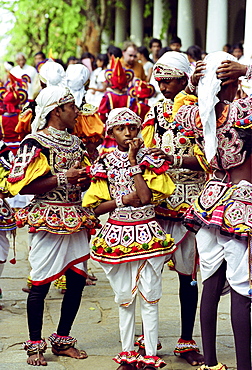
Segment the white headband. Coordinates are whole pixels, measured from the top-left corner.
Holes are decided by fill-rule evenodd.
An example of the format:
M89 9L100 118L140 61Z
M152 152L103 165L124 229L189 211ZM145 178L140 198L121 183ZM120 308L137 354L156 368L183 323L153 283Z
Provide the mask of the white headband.
M141 118L134 112L128 108L115 108L111 110L108 116L106 123L106 133L107 133L109 129L113 128L114 126L123 125L133 125L131 124L137 125L138 128L141 127Z
M44 128L46 124L46 117L55 107L74 101L74 97L70 91L67 87L50 86L41 90L39 94L36 99L37 104L35 109L36 115L34 120L32 123L32 133L34 133L38 130Z
M203 132L205 143L205 152L207 161L210 162L216 153L217 147L218 145L216 135L216 121L215 106L219 100L217 95L221 88L221 80L217 78L216 71L219 66L220 66L222 61L227 60L236 61L236 58L230 54L222 51L219 51L208 54L203 61L206 62L206 69L204 72L204 76L200 78L198 89L198 95L199 113L203 127Z
M156 80L172 78L179 78L184 76L185 75L188 77L190 73L190 64L187 55L184 54L179 52L173 51L168 51L161 56L155 64L153 68L153 73Z

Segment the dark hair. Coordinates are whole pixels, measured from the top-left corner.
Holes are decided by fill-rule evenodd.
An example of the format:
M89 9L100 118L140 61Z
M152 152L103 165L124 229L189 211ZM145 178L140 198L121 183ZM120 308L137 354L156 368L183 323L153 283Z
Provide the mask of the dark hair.
M122 52L120 48L113 45L109 45L108 49L107 47L107 52L109 56L115 55L113 56L116 58L121 58L122 56Z
M66 69L65 65L62 59L57 58L55 59L54 60L54 61L60 64L60 66L61 64L63 68Z
M99 60L103 62L103 67L106 67L108 65L109 61L108 55L106 54L98 54L96 58L96 60Z
M95 59L94 55L89 52L84 52L83 54L82 52L81 59L83 59L88 58L94 60L95 60Z
M237 43L232 46L232 51L235 49L240 49L243 53L243 47L242 43Z
M197 61L202 59L202 51L200 47L196 45L193 45L191 46L187 49L186 54L190 56L193 60Z
M223 50L225 46L227 48L227 52L230 53L231 53L232 48L230 44L228 44L228 43L224 45L223 48Z
M171 51L171 48L169 47L163 47L163 48L159 50L158 54L158 58L159 58L165 53L168 51Z
M34 57L40 55L41 55L43 59L47 59L46 58L45 54L41 51L37 52L34 56Z
M69 62L73 60L74 61L78 61L78 59L74 56L70 56L67 60L67 64L69 64Z
M151 59L149 57L149 53L148 49L144 46L141 46L137 48L137 52L141 54L149 61L151 61Z
M153 43L158 43L160 47L161 48L162 48L162 44L161 40L156 38L152 38L149 43L149 48L151 48Z
M180 43L178 44L182 45L181 39L177 36L176 36L172 38L170 42L170 44L176 43Z

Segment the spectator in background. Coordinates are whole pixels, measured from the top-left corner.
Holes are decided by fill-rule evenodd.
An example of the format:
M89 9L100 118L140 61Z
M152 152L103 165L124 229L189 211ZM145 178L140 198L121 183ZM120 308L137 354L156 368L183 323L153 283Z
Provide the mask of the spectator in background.
M168 51L171 51L171 48L167 46L165 47L164 47L159 50L158 57L159 58L165 53Z
M142 80L146 80L145 73L142 64L138 62L137 57L137 48L135 44L130 41L125 41L124 43L123 52L123 56L121 59L121 63L124 68L133 70L134 71L134 75L136 78L140 78Z
M81 56L81 60L82 64L84 64L90 71L91 72L96 68L95 63L95 59L94 55L88 52L84 52Z
M202 60L202 51L200 47L196 45L192 45L187 49L186 53L188 57L189 62L190 62L192 73L194 72L196 66L196 62L199 60Z
M230 44L228 44L228 43L224 45L222 50L225 52L230 53L231 53L232 48Z
M21 79L23 75L27 75L28 76L30 81L28 83L28 100L33 100L34 98L34 84L36 79L37 73L36 69L33 66L26 64L26 58L24 54L19 52L16 56L15 60L18 65L11 69L11 74L20 79Z
M120 48L113 45L109 45L109 47L107 49L107 53L109 60L109 65L112 57L112 55L116 58L122 58L122 52Z
M150 81L151 76L152 72L153 64L149 56L148 50L145 46L141 46L137 48L137 56L138 60L143 66L147 82Z
M41 51L38 52L34 55L34 59L35 67L39 66L37 65L40 64L42 62L43 62L47 59L45 54Z
M160 56L159 57L159 52L162 47L162 41L156 38L152 38L150 41L149 46L149 50L150 48L151 54L150 53L149 57L154 63L158 60Z
M244 62L243 47L242 43L237 43L232 46L232 50L231 54L235 57L236 57L238 62L243 64Z
M66 66L62 59L58 58L54 58L53 60L57 63L61 65L64 69L65 71L66 67Z
M175 36L170 42L169 46L172 51L176 51L179 52L182 50L180 50L182 46L182 43L180 38L176 36Z
M105 93L107 86L105 75L105 71L107 67L109 61L108 56L107 54L98 54L96 61L97 68L91 73L90 79L89 88L86 95L86 99L87 103L93 104L97 107L99 107L102 98L104 93Z
M68 65L72 64L76 64L80 61L74 56L70 56L67 60L67 68L68 66Z

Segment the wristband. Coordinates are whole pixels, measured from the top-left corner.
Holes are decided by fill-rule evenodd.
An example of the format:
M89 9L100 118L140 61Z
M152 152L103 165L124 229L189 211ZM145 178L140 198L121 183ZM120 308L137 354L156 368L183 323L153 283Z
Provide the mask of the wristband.
M252 79L252 65L249 65L247 68L246 75L245 73L245 78L248 80Z
M137 174L141 174L142 172L142 171L139 165L135 165L135 166L130 167L130 176L133 176Z
M68 180L65 172L60 172L56 174L57 182L57 186L59 187L63 187L67 185L68 184Z
M191 92L194 92L196 88L196 87L192 82L191 77L190 76L188 83L187 87L188 87Z
M170 168L174 168L177 169L182 167L183 159L183 157L178 155L173 155L173 163L170 167Z
M117 196L116 196L115 200L116 206L117 208L124 207L123 200L122 201L123 195L119 195Z

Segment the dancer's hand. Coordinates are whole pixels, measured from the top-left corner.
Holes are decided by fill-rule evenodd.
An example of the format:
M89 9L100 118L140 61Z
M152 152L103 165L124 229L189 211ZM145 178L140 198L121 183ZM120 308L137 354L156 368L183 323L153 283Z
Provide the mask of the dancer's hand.
M225 80L222 84L222 86L226 85L235 81L240 77L246 75L247 67L247 66L234 61L228 60L224 60L221 64L216 71L218 80L219 79L225 79Z
M154 157L158 157L162 159L164 159L170 162L172 157L172 156L167 154L162 150L158 148L149 148L148 150L148 154L152 155Z
M198 86L198 85L200 78L200 77L204 76L204 72L206 68L206 64L205 62L200 60L196 62L196 66L194 72L191 77L191 81L194 86Z
M123 199L123 204L127 206L132 206L138 208L136 207L141 207L142 205L140 198L138 196L136 191L134 191L128 194L129 195L124 195L122 201Z
M140 138L133 138L132 140L128 140L124 143L129 144L129 150L128 154L129 160L132 166L137 164L136 161L136 156L140 148L143 144L143 140Z
M86 172L86 171L85 167L82 167L79 161L76 161L74 165L67 171L66 172L67 179L69 184L83 186L88 184L90 183L90 179Z

